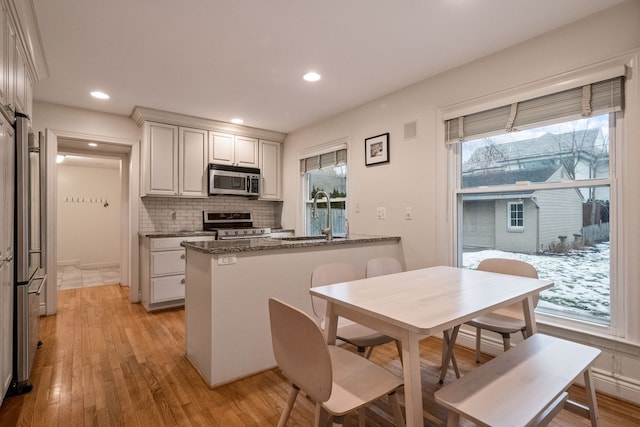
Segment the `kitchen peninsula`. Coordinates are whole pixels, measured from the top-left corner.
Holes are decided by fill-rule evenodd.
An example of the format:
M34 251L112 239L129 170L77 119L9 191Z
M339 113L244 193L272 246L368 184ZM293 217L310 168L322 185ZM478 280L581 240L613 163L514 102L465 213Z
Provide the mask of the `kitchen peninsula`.
M268 238L199 242L183 242L182 246L186 248L186 288L185 305L186 355L211 388L277 366L272 350L267 301L269 297L277 297L312 314L309 290L311 272L317 265L333 262L351 263L364 278L366 262L371 258L385 256L404 260L400 237L352 235L347 238L335 238L332 242L321 238Z

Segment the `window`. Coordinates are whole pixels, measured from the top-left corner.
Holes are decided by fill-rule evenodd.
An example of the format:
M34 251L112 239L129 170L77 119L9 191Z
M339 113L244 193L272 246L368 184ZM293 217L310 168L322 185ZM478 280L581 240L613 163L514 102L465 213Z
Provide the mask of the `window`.
M509 230L516 231L522 230L524 227L524 202L508 202L508 223L507 227Z
M457 245L458 265L474 269L482 259L492 257L516 258L529 262L537 268L540 276L554 281L554 287L541 293L537 311L565 318L607 326L611 325L613 259L610 255L610 246L615 237L609 225L613 219L615 183L609 171L615 170L615 130L622 124L624 77L617 77L558 93L460 117L455 117L446 121L447 142L457 160L456 209L458 220Z
M341 145L338 149L333 148L328 151L306 157L300 160L300 168L303 179L303 186L304 195L302 199L304 204L305 229L306 235L321 235L321 229L326 227L328 211L326 197L320 197L317 202L318 214L316 219L312 218L312 208L314 198L319 191L327 192L331 200L331 210L333 235L346 234L347 173L347 152L346 145Z

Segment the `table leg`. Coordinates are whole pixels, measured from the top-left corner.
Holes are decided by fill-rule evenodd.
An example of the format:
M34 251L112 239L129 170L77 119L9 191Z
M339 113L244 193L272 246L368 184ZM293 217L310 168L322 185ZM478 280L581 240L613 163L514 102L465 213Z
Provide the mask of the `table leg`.
M407 427L416 426L423 426L423 412L420 364L419 345L418 336L405 331L402 337L401 342L403 358L403 370L405 397L406 423Z
M443 331L443 359L440 378L438 383L443 384L445 377L449 367L450 362L452 362L456 378L460 378L460 374L455 357L454 348L457 337L459 331L460 325L458 325L451 330L447 330Z
M325 329L324 327L325 340L328 345L335 345L336 341L337 327L338 321L338 317L335 313L335 307L333 303L329 301L326 306L325 321Z
M595 390L592 376L590 367L585 370L584 375L584 382L587 401L589 408L589 414L591 422L592 427L596 427L600 425L599 420L599 415Z
M530 295L522 301L525 322L526 326L527 338L530 337L537 332L537 327L536 323L533 302L533 296Z

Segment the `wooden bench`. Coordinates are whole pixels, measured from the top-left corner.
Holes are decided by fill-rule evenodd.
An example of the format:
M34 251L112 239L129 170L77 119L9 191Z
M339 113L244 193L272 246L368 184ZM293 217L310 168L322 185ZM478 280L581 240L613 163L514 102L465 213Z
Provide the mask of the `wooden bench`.
M462 416L484 426L521 426L546 425L563 407L590 418L592 426L599 426L596 397L592 379L590 366L601 351L595 348L542 334L537 333L510 350L503 353L454 382L447 385L434 393L435 401L449 409L448 427L457 426ZM584 377L588 407L567 400L566 390L582 372Z

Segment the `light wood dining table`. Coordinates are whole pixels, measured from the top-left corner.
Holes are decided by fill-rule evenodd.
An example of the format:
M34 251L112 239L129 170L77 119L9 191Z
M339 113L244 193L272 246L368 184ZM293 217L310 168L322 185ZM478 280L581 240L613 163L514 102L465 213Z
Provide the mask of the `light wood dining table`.
M422 388L420 370L419 340L452 329L477 316L517 302L522 301L528 337L536 332L533 302L533 295L553 286L552 281L444 266L433 267L311 288L312 296L327 300L325 331L327 344L335 344L338 317L345 317L399 340L402 344L403 372L407 426L423 426Z

